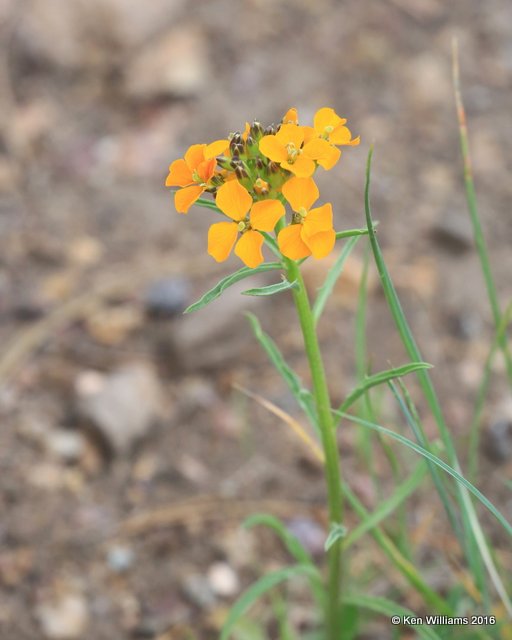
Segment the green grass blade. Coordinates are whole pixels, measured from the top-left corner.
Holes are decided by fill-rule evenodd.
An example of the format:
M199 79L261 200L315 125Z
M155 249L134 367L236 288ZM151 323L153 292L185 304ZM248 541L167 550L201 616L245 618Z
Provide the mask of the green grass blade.
M414 451L433 463L454 478L475 496L494 516L503 527L508 534L512 537L512 526L498 509L471 483L458 472L430 451L426 449L405 437L387 428L356 417L349 414L345 414L333 409L335 415L379 432L392 438Z
M313 306L313 315L316 323L319 319L336 283L342 272L345 263L347 259L358 240L360 236L355 236L350 238L343 248L343 249L333 265L330 269L327 275L324 283L319 290Z
M201 298L186 309L183 313L191 313L202 308L220 296L225 289L241 280L256 274L273 270L278 270L282 268L282 264L274 261L269 263L264 263L254 269L247 267L243 267L237 271L227 276L217 283L214 287L204 294Z
M453 615L453 610L449 603L435 592L425 581L413 563L406 558L387 534L381 530L379 526L376 525L369 529L369 534L373 537L377 544L407 581L421 596L425 602L432 610L445 615ZM343 490L344 496L352 508L364 523L371 515L347 484L343 483Z
M402 377L416 371L432 368L432 365L425 362L413 362L408 364L393 368L365 377L362 382L349 394L338 410L344 412L371 388L385 383L391 380Z
M292 289L297 289L298 285L296 281L290 282L284 278L282 282L258 288L249 289L242 292L243 295L252 296L268 296L273 295L280 292Z
M279 519L272 515L259 513L249 516L244 522L242 526L246 528L250 528L256 526L265 526L274 531L281 540L292 557L301 565L310 565L317 573L316 578L309 580L310 584L311 590L320 608L325 605L325 591L323 587L320 574L316 568L312 557L300 542L286 527Z
M220 640L228 640L234 627L238 621L256 601L266 594L272 589L281 583L296 577L304 576L317 578L317 574L315 569L308 565L296 565L291 567L286 568L269 573L258 580L247 589L239 598L232 607L225 623L221 631Z
M373 224L370 203L370 182L373 148L371 147L368 156L366 174L365 197L365 212L371 246L384 293L390 310L403 344L409 356L412 361L423 361L420 351L413 336L396 292L383 257ZM471 529L462 487L458 486L458 493L457 497L463 521L463 527L462 531L452 509L447 508L450 502L443 479L434 467L430 467L436 489L442 500L448 518L454 531L464 550L466 557L474 575L479 575L482 569L476 565L481 564L479 557L474 554L472 548L472 542L474 535ZM430 377L427 371L419 370L417 376L425 397L434 417L451 463L456 469L460 468L452 439L444 418L437 396ZM420 443L425 449L429 450L429 442L420 424Z
M474 185L469 145L469 141L466 117L460 86L459 61L456 40L453 45L453 84L459 128L460 145L463 161L463 170L467 204L472 226L474 238L487 291L489 302L492 312L496 333L498 333L501 322L501 312L494 280L490 263L489 254L479 215L475 189ZM504 356L509 384L512 385L512 356L504 334L500 338L499 344Z
M427 471L426 463L420 462L406 480L395 489L390 497L380 502L376 509L346 536L343 542L343 550L347 549L371 529L380 523L390 515L403 504L408 497L421 485Z
M285 382L298 403L307 416L312 425L316 428L317 423L316 410L313 397L310 391L305 389L300 378L286 362L276 344L263 330L259 321L255 315L251 313L246 313L256 338L267 354L272 363Z
M412 611L392 601L385 598L360 594L348 594L342 597L342 601L347 604L363 608L383 615L387 617L389 622L392 616L398 616L402 619L408 617L414 618L417 617ZM430 626L422 624L418 625L410 624L409 626L413 628L418 637L427 640L443 640Z
M271 529L276 533L283 543L288 551L296 561L300 564L315 566L311 556L297 538L286 528L285 524L276 517L269 514L258 513L250 516L245 520L242 526L245 528L250 528L256 526L265 526Z
M478 457L480 437L480 424L490 380L492 364L502 338L505 334L512 319L512 302L506 308L495 336L485 363L481 381L476 394L474 409L469 431L468 460L468 477L474 482L478 474Z
M207 198L198 198L193 204L201 207L210 209L215 211L220 214L224 215L220 209L216 206L215 201L206 199Z

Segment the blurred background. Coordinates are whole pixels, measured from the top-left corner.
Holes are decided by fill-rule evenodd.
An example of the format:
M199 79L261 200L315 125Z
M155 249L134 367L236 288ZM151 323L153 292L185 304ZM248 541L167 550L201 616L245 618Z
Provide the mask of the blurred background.
M245 121L278 122L289 107L296 106L305 125L320 106L333 106L363 143L346 150L334 171L317 174L323 201L333 200L337 230L363 225L364 166L369 145L374 142L373 209L385 255L426 360L435 365L434 375L451 429L458 435L462 459L476 390L492 333L492 324L465 206L451 78L451 38L459 39L462 78L481 214L502 301L512 299L511 143L512 4L506 0L238 0L151 0L0 0L0 510L0 639L215 638L228 605L254 578L286 561L286 554L269 534L239 529L240 522L253 511L269 511L285 519L312 552L322 558L325 523L323 476L309 453L276 418L232 388L234 381L264 396L299 418L293 400L258 348L242 312L251 309L308 381L301 340L287 293L269 302L238 295L246 286L231 288L220 301L195 315L182 317L181 311L223 275L239 267L236 256L220 266L206 254L206 234L213 215L196 207L185 217L175 213L172 195L163 187L168 165L194 143L208 142L243 128ZM320 325L333 399L339 402L354 384L354 318L365 244L360 241ZM484 421L482 490L511 518L512 500L504 481L512 472L512 406L497 359ZM418 552L431 583L442 589L454 579L445 554L458 553L429 490L408 512ZM406 361L373 271L369 280L368 342L373 371ZM422 607L387 568L386 561L369 541L357 546L350 559L353 573L369 576L372 593L386 596L393 588L410 608ZM357 451L357 428L349 425L340 435L345 477L369 509L379 498ZM297 628L307 628L312 615L298 586L289 612ZM306 263L305 276L313 293L333 260ZM390 479L386 461L375 458L384 496ZM367 637L388 637L378 619ZM397 417L391 403L383 405L390 419ZM256 277L252 286L273 281ZM426 428L436 433L425 411Z

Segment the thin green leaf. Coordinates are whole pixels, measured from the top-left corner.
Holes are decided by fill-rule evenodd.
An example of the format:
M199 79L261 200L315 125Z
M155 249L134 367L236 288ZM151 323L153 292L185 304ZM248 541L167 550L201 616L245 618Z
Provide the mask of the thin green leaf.
M220 640L228 640L233 629L239 620L256 601L272 589L281 583L290 579L301 576L308 577L316 577L316 570L308 565L296 565L291 567L278 570L270 573L261 578L249 587L238 599L232 607L230 611L227 619L221 631Z
M432 610L445 615L453 615L453 610L447 601L436 593L425 581L418 570L412 562L406 558L393 541L377 524L368 531L379 546L412 587L422 596L425 602ZM342 486L343 493L352 508L357 514L363 522L372 516L346 482Z
M347 259L358 240L360 234L350 238L343 248L343 249L333 265L329 270L324 283L320 288L313 306L313 315L316 323L318 322L327 301L335 285L343 270L344 265Z
M345 411L369 389L387 382L396 378L402 377L408 374L419 370L432 368L432 365L425 362L413 362L399 367L393 368L374 374L363 379L362 383L355 388L347 397L339 408L339 411Z
M426 449L398 433L384 427L356 417L333 409L333 413L339 417L348 419L348 420L387 435L413 450L432 462L454 478L467 489L490 511L512 538L512 526L498 509L471 483L453 468L438 457Z
M288 551L299 564L310 565L316 567L311 556L297 538L289 531L284 523L276 517L270 514L258 513L250 516L244 521L242 527L249 528L256 526L265 526L273 530L278 536L284 544Z
M317 421L316 416L316 411L313 397L310 391L304 388L301 380L290 366L285 361L275 342L264 332L257 318L254 314L246 313L256 338L267 354L270 360L289 388L299 405L305 413L313 426L316 428Z
M204 198L198 198L194 203L194 204L204 208L207 208L215 211L220 214L224 215L220 209L216 206L215 201L206 199Z
M247 267L243 267L234 273L227 276L220 281L211 289L207 292L197 301L188 307L183 313L191 313L202 308L220 296L224 290L241 280L256 274L268 271L281 269L282 265L277 262L271 262L269 263L264 263L254 269Z
M455 516L454 510L450 508L450 500L442 477L434 467L430 466L433 481L451 525L463 549L472 573L481 591L486 591L480 580L482 573L482 560L486 565L490 576L497 576L497 571L468 493L461 484L457 484L457 499L462 517L463 529ZM407 353L412 361L424 361L411 330L385 263L372 219L370 199L371 166L373 147L370 147L366 171L365 198L365 213L370 243L386 300ZM460 465L453 440L447 425L432 381L427 371L421 370L416 373L423 392L437 425L450 462L456 470L460 470ZM503 587L495 582L502 599L508 611L512 613L512 609ZM429 449L429 441L420 423L420 443L425 449ZM478 545L479 555L475 551L475 545Z
M291 289L297 289L298 286L296 281L290 282L284 278L282 282L258 288L249 289L242 292L243 295L254 296L268 296L273 295L277 293Z
M389 622L393 616L397 616L402 620L418 617L410 610L390 600L385 598L360 594L348 594L343 596L342 600L345 604L355 606L381 614L387 617ZM441 640L441 637L430 627L422 624L418 625L411 623L408 626L412 627L419 638L427 640Z
M337 232L336 233L336 240L365 235L369 234L367 228L360 228L358 229L353 229Z
M457 114L459 125L459 133L460 145L463 162L463 172L468 210L471 221L474 239L487 291L488 298L492 313L496 332L499 336L502 315L492 271L487 244L483 231L479 215L475 188L473 178L467 123L460 85L460 79L457 41L453 40L452 67L453 84ZM503 353L509 383L512 387L512 355L508 346L506 336L502 335L499 340L499 345Z
M331 523L330 531L324 545L324 549L326 552L335 544L340 541L345 537L347 533L347 529L344 525L337 523Z
M356 527L348 534L343 542L343 550L345 550L361 538L364 534L372 529L385 519L399 507L403 504L406 499L419 487L427 471L427 467L424 462L420 462L406 480L396 488L391 496L385 500L380 502L376 509Z

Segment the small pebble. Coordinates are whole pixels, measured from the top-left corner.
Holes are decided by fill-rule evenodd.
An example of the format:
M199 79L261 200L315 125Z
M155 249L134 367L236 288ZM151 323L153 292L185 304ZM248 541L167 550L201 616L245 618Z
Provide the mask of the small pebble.
M117 545L108 549L107 558L107 562L110 569L116 573L123 573L129 570L133 565L135 559L135 555L132 549L124 546Z
M239 590L239 580L237 575L231 567L227 563L219 562L210 566L207 575L210 586L215 594L221 597L233 597Z
M144 296L144 306L148 316L155 319L165 319L173 317L183 311L187 305L190 293L190 287L188 281L183 278L173 277L155 281L148 288Z

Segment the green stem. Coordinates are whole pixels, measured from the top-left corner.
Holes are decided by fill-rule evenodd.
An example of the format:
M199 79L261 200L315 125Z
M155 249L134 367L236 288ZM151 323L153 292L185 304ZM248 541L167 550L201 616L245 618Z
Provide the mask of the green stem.
M296 281L299 287L292 291L302 331L311 374L316 405L319 428L325 457L325 471L328 495L328 503L329 519L331 524L341 524L343 515L340 463L333 420L331 412L331 404L324 367L315 328L315 322L306 288L298 265L294 261L286 260L287 273L289 281ZM328 551L328 560L329 572L328 579L327 634L328 640L338 640L340 634L339 619L341 572L341 541L337 541Z

